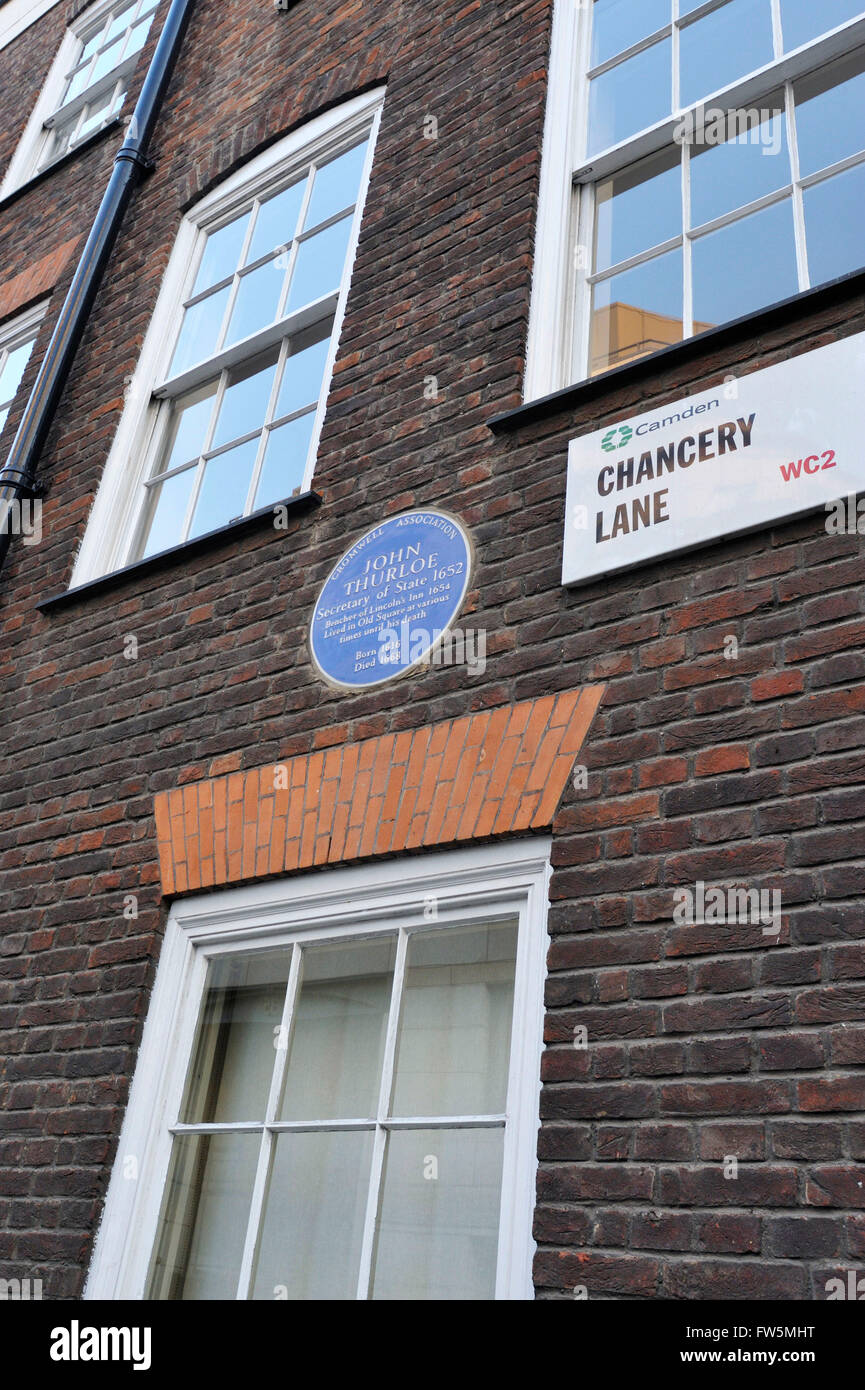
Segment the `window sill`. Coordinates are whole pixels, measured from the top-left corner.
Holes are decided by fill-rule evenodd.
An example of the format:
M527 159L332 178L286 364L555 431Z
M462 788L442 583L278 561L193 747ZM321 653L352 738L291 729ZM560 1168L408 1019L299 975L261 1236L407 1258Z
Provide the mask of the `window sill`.
M865 270L858 270L803 292L675 344L492 417L486 423L493 434L502 434L563 411L576 409L593 400L661 371L690 361L705 352L721 348L748 335L754 336L802 316L825 304L844 301L852 295L865 293Z
M10 190L0 198L0 211L4 210L16 200L38 186L94 146L110 133L119 130L124 124L124 117L119 113L105 125L95 131L62 156Z
M101 595L141 577L150 575L184 562L192 555L214 549L224 543L272 524L275 508L284 506L291 516L318 508L322 501L321 495L311 490L298 496L278 502L185 543L163 551L42 600L36 605L37 609L50 614L79 600Z

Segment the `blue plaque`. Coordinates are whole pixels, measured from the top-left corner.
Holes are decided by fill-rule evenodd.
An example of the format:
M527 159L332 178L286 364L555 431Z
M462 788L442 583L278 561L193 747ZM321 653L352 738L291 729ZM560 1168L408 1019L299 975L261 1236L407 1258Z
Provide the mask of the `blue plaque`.
M310 626L310 648L315 665L327 681L344 689L365 689L396 678L424 661L443 639L463 603L470 581L472 550L469 536L455 518L436 510L416 510L392 517L367 532L345 553L326 580L315 605Z

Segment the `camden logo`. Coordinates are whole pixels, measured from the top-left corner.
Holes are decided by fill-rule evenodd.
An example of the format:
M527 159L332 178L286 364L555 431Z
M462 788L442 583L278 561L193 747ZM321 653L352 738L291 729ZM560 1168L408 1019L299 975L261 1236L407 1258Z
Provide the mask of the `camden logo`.
M606 452L613 452L618 448L626 446L633 436L633 430L627 425L611 428L604 436L601 442L602 449Z
M690 420L694 417L720 408L720 397L696 404L692 401L686 408L658 419L643 418L633 425L625 424L614 426L605 433L600 442L603 451L609 453L625 448L635 436L639 438ZM737 398L735 379L728 377L724 392L725 397L729 399Z

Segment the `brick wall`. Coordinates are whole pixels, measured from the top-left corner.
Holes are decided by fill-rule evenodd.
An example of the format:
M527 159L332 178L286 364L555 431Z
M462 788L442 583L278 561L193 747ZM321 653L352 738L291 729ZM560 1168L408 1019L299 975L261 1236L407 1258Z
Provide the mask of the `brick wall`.
M588 788L561 810L555 847L540 1185L538 1281L547 1290L586 1284L590 1295L802 1299L825 1296L825 1280L865 1252L865 1072L865 924L862 911L865 701L861 581L865 570L859 537L827 537L819 517L679 560L635 590L632 577L578 597L581 632L565 639L585 672L612 670L588 755ZM781 932L767 938L761 925L675 925L674 889L700 880L781 890ZM573 1047L576 1024L588 1028L589 1048ZM739 639L736 659L722 655L729 634ZM738 1177L723 1173L727 1156L739 1158Z
M2 575L0 686L8 755L1 767L0 1103L8 1114L0 1147L0 1275L42 1277L47 1298L79 1295L114 1152L165 923L153 801L181 785L306 755L329 742L370 740L600 682L609 687L583 750L588 786L567 789L556 822L535 1277L542 1296L568 1295L581 1283L592 1297L819 1297L828 1271L864 1254L862 1072L865 1005L862 887L863 561L859 537L827 537L820 515L568 592L559 586L567 438L865 326L863 286L755 334L746 329L679 362L499 435L488 429L491 415L518 404L526 334L550 17L549 0L504 5L303 0L285 15L255 0L198 0L156 137L156 167L135 196L45 453L45 539L37 548L14 545ZM320 109L384 80L388 94L315 480L325 504L281 531L252 533L44 615L33 606L66 585L179 222L188 203L253 153ZM460 514L478 547L475 581L464 612L488 634L485 673L441 667L368 693L338 694L313 676L304 629L320 585L350 539L385 515L433 503ZM111 166L109 137L0 210L0 248L10 277L82 228ZM782 940L728 927L722 937L671 920L678 885L741 877L783 891ZM44 67L60 32L54 11L0 56L21 75L32 42ZM422 138L427 113L439 119L439 140ZM739 1156L739 1177L723 1177L724 1155ZM138 661L123 659L127 634L137 636ZM438 399L424 398L426 375L438 376ZM573 1047L574 1026L587 1028L588 1048ZM739 640L735 661L722 655L728 635Z

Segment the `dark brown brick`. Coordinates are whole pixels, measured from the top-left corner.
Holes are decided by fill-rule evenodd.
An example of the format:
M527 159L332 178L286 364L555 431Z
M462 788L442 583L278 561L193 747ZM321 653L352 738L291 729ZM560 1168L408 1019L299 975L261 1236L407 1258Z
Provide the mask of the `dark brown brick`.
M621 1254L610 1255L590 1252L578 1256L566 1251L541 1250L535 1256L534 1277L536 1287L571 1291L578 1286L586 1288L589 1300L597 1296L652 1297L656 1292L660 1267L658 1261L650 1257Z
M762 1221L757 1216L734 1213L713 1213L695 1217L697 1237L697 1248L708 1253L729 1254L745 1254L760 1253L762 1241Z
M769 1261L714 1261L702 1259L670 1262L664 1269L664 1288L667 1297L683 1299L715 1299L735 1301L781 1300L802 1299L807 1297L808 1283L805 1271L799 1266Z
M806 1183L806 1201L810 1206L865 1208L865 1176L860 1165L820 1165L812 1169Z
M773 1217L766 1218L767 1252L782 1258L805 1259L818 1259L834 1256L841 1252L844 1234L844 1222L839 1219L799 1217Z
M766 1155L765 1129L762 1123L732 1123L701 1125L699 1131L699 1150L701 1159L721 1161L729 1156L735 1156L744 1161L762 1160Z
M671 1125L651 1124L637 1128L634 1140L634 1159L660 1160L689 1159L693 1152L693 1141L689 1129L683 1125Z
M631 1221L630 1238L633 1249L681 1251L689 1249L691 1238L691 1217L687 1214L675 1212L637 1212Z
M809 1160L830 1159L842 1154L843 1132L840 1123L831 1122L790 1120L773 1123L771 1130L773 1154L775 1158Z

